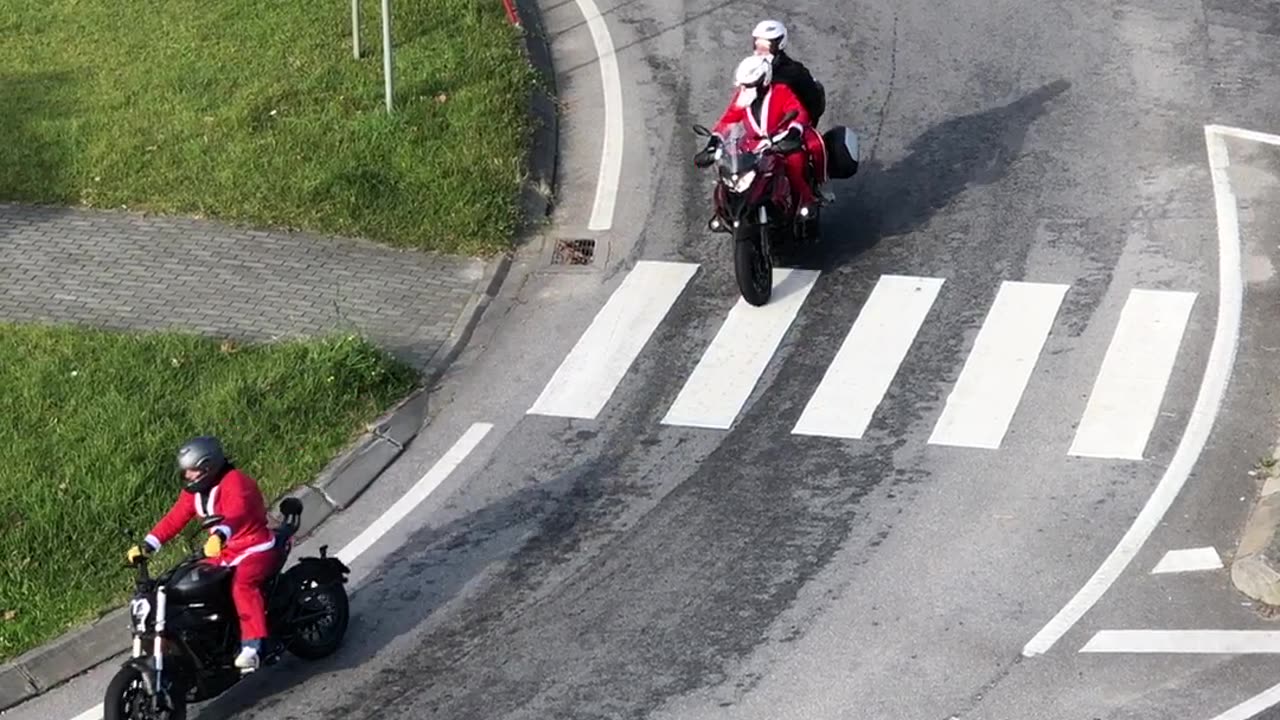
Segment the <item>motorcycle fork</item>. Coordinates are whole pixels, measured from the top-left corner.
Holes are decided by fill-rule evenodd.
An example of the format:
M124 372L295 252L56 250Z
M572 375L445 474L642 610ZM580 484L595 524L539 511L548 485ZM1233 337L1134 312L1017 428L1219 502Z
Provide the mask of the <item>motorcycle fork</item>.
M153 642L152 658L154 670L154 677L153 686L155 690L152 700L154 707L157 712L164 708L169 702L164 696L163 674L164 668L163 635L166 627L167 599L165 588L161 585L156 592L157 601L156 606L155 632Z

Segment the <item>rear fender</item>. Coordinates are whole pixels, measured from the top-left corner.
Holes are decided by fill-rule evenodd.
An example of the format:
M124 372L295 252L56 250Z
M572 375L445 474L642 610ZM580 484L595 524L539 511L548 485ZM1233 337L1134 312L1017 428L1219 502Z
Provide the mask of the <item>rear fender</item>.
M271 620L272 634L278 634L283 639L290 635L292 625L300 612L304 612L308 593L312 590L313 581L317 587L344 585L347 580L346 576L351 570L336 558L326 557L306 557L279 577L271 603L273 610Z
M314 580L320 584L326 584L345 583L350 572L349 568L337 558L324 556L320 557L302 557L299 562L285 573L284 578L291 580Z
M322 557L302 557L299 562L279 577L279 581L276 587L276 601L279 607L288 607L293 604L298 593L314 581L318 585L345 584L350 570L346 565L336 558L326 556L322 548Z

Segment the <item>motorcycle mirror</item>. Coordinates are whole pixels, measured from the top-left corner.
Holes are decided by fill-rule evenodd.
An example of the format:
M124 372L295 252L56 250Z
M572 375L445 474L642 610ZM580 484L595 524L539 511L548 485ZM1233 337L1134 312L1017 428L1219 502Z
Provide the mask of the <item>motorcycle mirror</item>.
M691 127L696 134L701 136L708 137L712 135L711 131L705 127L699 124L695 124Z
M287 517L301 515L303 511L303 504L298 498L292 497L287 497L280 502L279 507L281 514Z

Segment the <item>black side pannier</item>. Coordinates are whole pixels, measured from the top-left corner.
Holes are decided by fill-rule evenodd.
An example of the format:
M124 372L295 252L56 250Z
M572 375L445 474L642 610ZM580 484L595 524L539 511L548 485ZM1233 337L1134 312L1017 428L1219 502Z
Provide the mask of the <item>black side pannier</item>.
M859 146L857 134L845 126L834 126L821 135L825 145L829 177L833 179L846 179L852 177L857 171L859 163Z

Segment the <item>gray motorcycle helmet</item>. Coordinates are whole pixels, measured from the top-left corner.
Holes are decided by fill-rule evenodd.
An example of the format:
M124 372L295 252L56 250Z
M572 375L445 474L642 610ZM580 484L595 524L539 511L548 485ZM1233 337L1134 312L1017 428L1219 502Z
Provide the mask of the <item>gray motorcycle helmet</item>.
M221 478L229 464L221 443L215 436L201 436L190 439L181 446L177 453L178 472L185 490L190 493L204 493L213 487ZM192 469L202 471L196 480L188 481L183 472Z

